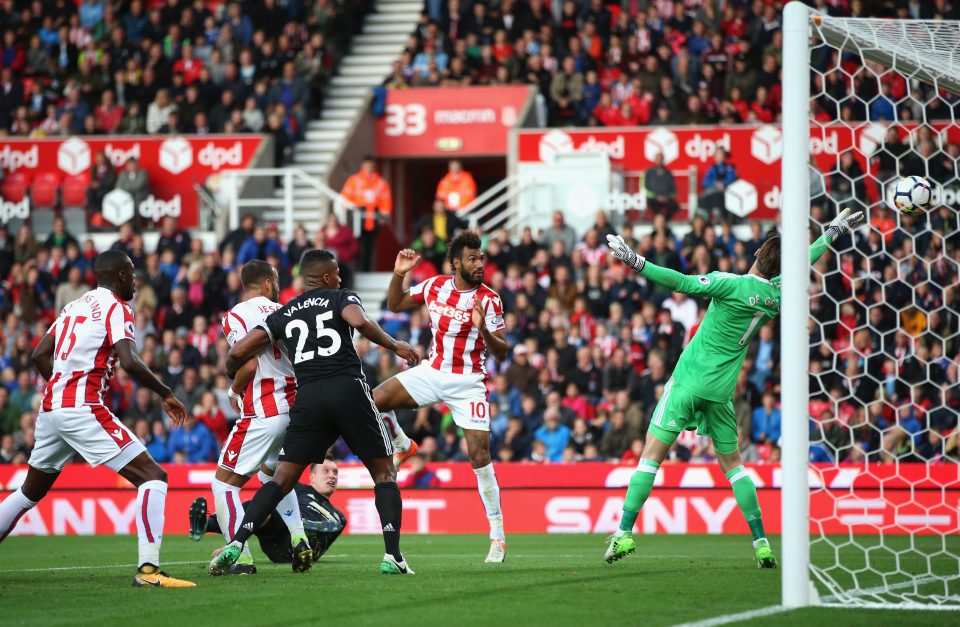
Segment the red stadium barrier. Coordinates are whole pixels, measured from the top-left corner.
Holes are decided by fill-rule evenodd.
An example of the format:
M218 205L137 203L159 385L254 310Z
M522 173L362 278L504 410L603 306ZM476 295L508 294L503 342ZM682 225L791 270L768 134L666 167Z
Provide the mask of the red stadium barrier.
M852 488L903 489L909 488L960 491L960 464L942 464L902 463L898 465L812 465L810 473L810 485L835 490ZM535 488L625 488L634 469L633 465L606 463L546 464L514 462L495 464L498 480L504 489ZM655 483L656 488L708 489L713 488L728 489L728 482L718 464L667 463L662 466ZM56 483L57 490L111 489L126 488L128 483L107 467L92 468L84 464L74 464L66 468ZM209 486L216 469L215 464L184 464L180 465L165 465L170 489L191 489ZM468 463L429 463L429 469L435 472L442 488L453 489L475 489L477 477ZM373 487L368 472L361 464L344 463L340 465L340 489L362 489ZM780 484L780 466L776 464L744 464L759 488L778 488ZM16 489L22 482L27 470L27 465L0 465L0 491ZM402 467L399 476L401 482L406 478L408 470Z
M696 167L701 186L706 171L712 165L718 147L725 149L744 184L736 193L751 219L774 219L780 206L780 176L782 145L781 130L773 125L737 125L733 126L684 126L662 127L521 130L518 134L518 161L524 163L551 162L556 154L568 152L606 153L613 165L622 169L628 178L639 175L651 167L657 154L662 153L669 169L673 171ZM837 164L837 155L852 149L864 172L868 170L866 156L872 155L883 142L886 125L865 123L854 127L839 124L812 128L810 143L810 153L821 172L828 174ZM928 125L935 131L944 133L951 141L960 141L960 127L952 124L933 122ZM897 125L903 139L911 130L911 125ZM874 201L878 190L868 185L868 193Z
M26 185L14 185L21 178L32 179L42 174L56 175L57 180L87 174L92 167L94 154L103 150L118 170L132 157L148 172L151 193L157 201L143 201L139 209L143 217L157 219L170 215L177 218L182 228L195 228L198 223L198 207L194 184L204 184L209 176L223 170L248 168L264 138L256 135L229 136L217 135L155 138L139 136L105 136L34 140L6 139L0 142L0 169L10 173L4 182L3 195L8 202L19 202L26 191ZM162 212L156 208L163 204Z
M937 491L918 491L911 497L907 491L861 490L855 498L837 501L823 492L814 493L810 516L821 521L824 534L876 534L882 526L886 534L943 533L958 528L957 507L948 506ZM598 488L560 489L507 489L501 493L507 533L609 533L619 524L624 491ZM131 489L114 491L88 490L56 490L23 517L12 535L121 535L135 533L136 491ZM749 533L730 489L668 488L656 490L646 503L636 526L640 533ZM481 501L475 489L408 490L404 490L404 531L408 533L485 533L488 529ZM375 534L381 531L372 490L341 490L332 500L348 517L348 534ZM208 490L198 489L169 491L167 501L165 532L182 535L188 531L187 509L196 496L211 498ZM780 491L765 489L758 492L767 532L781 533ZM244 490L243 498L252 498L253 490ZM952 494L954 504L960 494Z
M822 521L823 533L893 533L942 533L959 527L957 504L960 500L960 467L953 465L902 464L897 468L889 465L828 467L811 470L811 484L823 488L812 491L811 517ZM625 486L634 467L606 463L562 465L512 464L497 465L508 532L541 533L588 532L605 533L614 529L619 521ZM14 535L126 534L135 532L136 491L108 469L68 466L54 491L20 522ZM638 520L638 531L645 533L748 533L727 482L717 465L666 464L658 477L657 486ZM431 464L443 488L424 490L404 489L405 531L413 533L484 533L487 529L481 503L475 488L475 476L468 464ZM348 533L379 533L379 526L367 472L357 464L342 464L340 489L333 502L348 515ZM214 465L167 466L171 484L167 504L167 533L187 532L187 508L196 496L208 496ZM752 465L747 467L757 482L767 531L779 534L781 523L778 465ZM0 466L0 488L14 490L25 477L25 466ZM243 491L246 499L253 495L252 489Z
M436 88L389 90L386 97L385 115L376 119L376 152L379 157L432 157L449 158L457 156L505 156L508 148L507 138L509 130L517 124L525 103L533 94L533 87L513 85L496 87Z

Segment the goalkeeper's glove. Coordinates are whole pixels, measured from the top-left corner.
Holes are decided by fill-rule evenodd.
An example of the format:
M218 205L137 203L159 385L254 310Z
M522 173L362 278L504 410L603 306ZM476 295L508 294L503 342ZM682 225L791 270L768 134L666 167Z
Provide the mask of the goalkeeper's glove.
M609 234L606 237L608 246L615 258L623 262L630 267L637 273L641 272L645 263L645 258L634 251L628 246L622 236Z
M825 232L832 243L864 222L865 217L862 211L853 212L851 208L845 208L842 212L838 214L830 224Z

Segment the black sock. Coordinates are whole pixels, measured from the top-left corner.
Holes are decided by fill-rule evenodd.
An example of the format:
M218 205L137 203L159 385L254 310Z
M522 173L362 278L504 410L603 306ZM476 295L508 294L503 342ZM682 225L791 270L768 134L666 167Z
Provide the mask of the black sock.
M391 555L398 561L402 559L399 546L402 512L402 501L399 489L395 482L375 484L375 504L378 511L383 529L385 552Z
M205 530L205 533L215 533L219 534L222 533L217 517L214 515L208 517Z
M285 495L279 485L271 481L265 484L259 489L247 508L239 529L234 537L234 541L245 544L255 529L259 528L268 515L273 511Z

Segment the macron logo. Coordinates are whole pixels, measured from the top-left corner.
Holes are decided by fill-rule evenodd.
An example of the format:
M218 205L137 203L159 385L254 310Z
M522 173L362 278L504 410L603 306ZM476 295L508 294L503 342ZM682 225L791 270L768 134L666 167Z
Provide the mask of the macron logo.
M121 430L117 429L116 429L111 432L112 437L113 437L119 441L123 441L123 434Z
M238 454L236 452L227 450L227 456L229 460L231 462L236 458Z

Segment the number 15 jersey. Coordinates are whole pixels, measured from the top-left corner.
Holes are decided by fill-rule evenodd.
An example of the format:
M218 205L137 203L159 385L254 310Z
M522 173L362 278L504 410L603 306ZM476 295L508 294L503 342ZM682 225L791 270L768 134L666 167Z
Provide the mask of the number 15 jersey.
M353 329L342 317L342 310L349 305L363 306L360 299L355 292L347 290L314 289L301 295L268 316L260 326L267 332L271 340L282 344L292 364L299 388L309 382L340 376L364 379L360 361L352 342Z
M103 395L113 375L118 359L113 347L118 342L125 339L134 340L134 311L111 290L98 287L66 305L47 333L54 338L54 347L52 376L46 387L41 407L42 411L104 404Z

